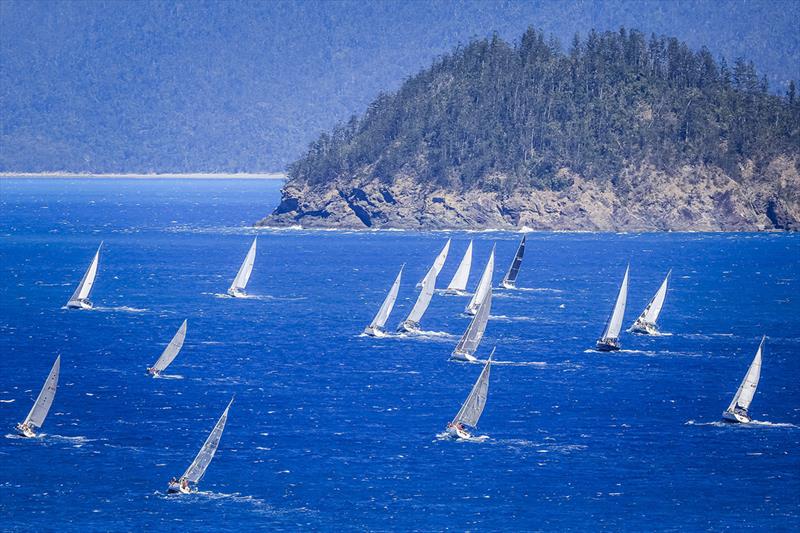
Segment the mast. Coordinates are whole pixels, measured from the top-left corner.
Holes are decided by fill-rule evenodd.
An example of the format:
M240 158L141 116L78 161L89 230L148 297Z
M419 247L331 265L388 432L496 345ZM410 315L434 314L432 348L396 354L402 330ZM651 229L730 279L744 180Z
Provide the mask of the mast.
M526 239L526 235L523 235L512 262L501 284L506 287L512 287L515 285L525 251Z
M404 263L397 275L395 280L381 306L378 312L367 329L378 329L383 328L394 306L398 293L404 267Z
M491 308L492 290L490 287L479 307L478 311L474 316L465 332L453 352L454 357L462 354L473 358L485 332L489 317Z
M490 370L494 349L493 349L478 379L471 390L469 395L463 404L452 422L453 426L459 423L475 428L484 410L488 394Z
M733 399L727 409L728 412L733 412L737 406L745 411L748 410L755 394L759 382L762 363L762 350L765 339L763 336L755 356L748 370Z
M57 387L60 370L60 354L56 360L32 408L23 423L37 428L41 427L46 417L53 402Z
M94 284L98 268L99 260L99 254L103 243L102 240L88 268L84 274L78 286L73 294L67 303L76 303L82 300L86 300L88 297Z
M240 268L229 289L231 291L241 291L245 289L251 275L255 259L257 243L257 235L253 241L249 250Z
M449 284L446 290L457 291L465 291L471 267L472 260L473 242L470 240L468 247L461 261L457 270Z
M167 368L171 364L182 348L185 339L187 328L187 321L185 319L159 358L153 366L153 370L156 372L161 372Z
M451 238L448 238L447 242L434 261L429 272L434 271L434 279L438 276L442 269L446 260L451 242ZM423 283L425 278L418 283L417 286L421 287Z
M667 274L659 289L650 301L642 313L637 319L636 322L654 325L656 322L663 306L668 286L668 282L671 274L671 269Z
M433 295L436 279L436 270L432 267L422 281L422 288L415 304L404 323L418 324L427 308Z
M629 274L629 266L628 264L624 276L615 304L614 308L609 318L601 340L617 339L621 329L626 303Z
M232 398L222 414L192 463L187 469L182 478L196 484L201 480L214 456L219 444L227 419L229 410L234 398Z
M479 304L484 298L486 293L490 288L493 274L495 251L495 247L494 245L476 290L471 299L465 311L468 314L474 315L477 312Z

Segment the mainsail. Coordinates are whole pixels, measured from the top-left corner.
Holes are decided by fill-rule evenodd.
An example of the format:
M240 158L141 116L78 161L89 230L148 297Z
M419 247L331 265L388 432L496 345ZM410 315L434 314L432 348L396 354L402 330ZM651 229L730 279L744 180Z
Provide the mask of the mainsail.
M514 258L502 282L502 286L509 288L515 285L525 251L526 237L524 234L518 247Z
M60 356L58 356L31 410L23 423L37 428L41 427L48 413L54 399L56 391L60 370Z
M156 372L161 372L168 367L179 353L184 343L187 327L187 320L184 320L182 324L179 328L170 342L164 350L159 358L151 369Z
M436 258L428 273L432 271L434 272L434 278L438 276L442 269L446 260L451 242L451 239L448 239L445 245ZM423 280L418 283L416 287L420 287L423 285L425 277Z
M256 236L240 268L229 289L229 291L241 291L245 289L251 275L255 259L257 243L257 236Z
M192 463L185 472L182 477L192 483L197 483L201 480L214 456L217 449L227 420L229 409L233 401L233 397L217 422L201 449Z
M452 422L453 426L459 423L475 428L484 409L487 398L491 363L494 352L493 350L488 359L479 377L466 400Z
M465 291L467 284L472 262L473 241L471 240L460 264L459 265L457 270L449 284L446 290L455 291Z
M471 299L465 311L468 314L474 315L477 311L480 304L485 297L486 293L491 287L494 265L495 248L493 245L493 248L476 290Z
M601 340L613 339L614 340L618 338L621 329L623 317L626 305L627 292L629 273L629 264L625 272L624 276L615 304L613 311L609 318Z
M103 243L101 242L88 268L75 291L71 297L68 303L77 303L82 300L86 300L88 297L94 284L98 268L100 250Z
M422 282L422 288L415 304L404 323L418 324L427 308L433 295L437 273L435 269L431 268L425 277Z
M755 394L759 382L762 363L762 349L765 338L763 336L755 356L741 384L729 406L726 411L733 412L737 407L747 412Z
M492 291L491 286L486 293L483 300L480 304L478 311L471 321L468 327L453 352L453 356L464 355L474 357L475 354L485 332L491 308Z
M671 269L667 274L659 289L643 311L641 315L637 318L637 322L653 325L656 323L664 302L668 286L668 282L671 273Z
M378 312L370 324L368 329L374 330L383 328L394 306L398 293L404 266L403 264L394 282L389 291Z

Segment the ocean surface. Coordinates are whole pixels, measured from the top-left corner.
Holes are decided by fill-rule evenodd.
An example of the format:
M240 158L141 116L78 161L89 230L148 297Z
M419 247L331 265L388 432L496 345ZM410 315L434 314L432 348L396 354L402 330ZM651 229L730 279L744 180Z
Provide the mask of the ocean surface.
M77 531L328 530L798 531L800 522L800 234L583 234L531 233L516 291L496 289L489 326L478 354L483 358L497 345L486 409L477 429L484 442L456 442L436 438L467 396L482 366L448 362L448 356L469 321L461 312L468 298L436 295L421 323L427 334L376 339L359 335L379 307L401 264L407 264L396 308L388 321L392 329L409 312L417 293L415 287L449 236L454 241L437 286L447 284L471 238L475 256L469 287L473 289L493 244L497 245L496 287L512 257L520 235L502 232L379 232L256 230L249 226L279 202L279 181L1 179L0 198L0 529ZM592 349L608 315L628 261L631 277L625 328L640 314L670 268L673 276L660 321L662 337L621 336L623 351L604 355ZM167 480L184 473L232 395L236 395L218 452L194 496L166 496ZM758 422L738 427L718 422L748 368L762 335L766 335L762 378L750 412ZM56 399L38 439L15 437L14 425L25 418L58 353L63 359ZM104 241L91 312L63 309L100 242ZM145 374L185 318L189 320L185 346L162 380ZM223 298L255 234L259 250L246 299Z

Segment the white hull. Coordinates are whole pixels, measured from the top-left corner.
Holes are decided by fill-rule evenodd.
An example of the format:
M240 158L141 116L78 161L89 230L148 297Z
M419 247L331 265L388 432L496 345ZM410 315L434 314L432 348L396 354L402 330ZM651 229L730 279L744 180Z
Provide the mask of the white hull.
M20 436L23 436L28 438L32 438L36 437L36 433L31 430L30 427L24 426L22 424L18 424L16 427L17 431Z
M75 301L69 301L66 306L69 309L78 309L89 310L93 308L93 304L87 300L77 300Z
M479 359L469 354L457 352L451 353L451 360L467 362L475 362Z
M160 377L161 373L160 371L157 371L151 368L148 368L147 370L148 374L154 378L156 378Z
M230 289L226 292L230 297L237 298L246 298L247 294L245 292L238 290L234 289Z
M648 335L659 335L659 332L655 325L650 323L637 321L631 327L630 331L633 333Z
M414 322L406 320L398 326L397 331L400 333L411 333L419 331L420 329L419 323Z
M506 281L502 281L504 282L501 282L501 287L507 289L516 289L516 287L515 283Z
M385 331L383 329L379 328L374 328L367 326L369 327L366 327L363 333L366 335L374 337L384 337L387 335Z
M180 485L180 483L168 483L168 494L189 494L193 492L190 486L185 488Z
M474 438L469 432L464 429L460 429L451 425L446 428L446 433L449 437L457 439L463 439L468 440Z
M743 415L739 413L729 411L725 411L722 415L723 419L729 422L744 423L749 423L753 420L749 416Z

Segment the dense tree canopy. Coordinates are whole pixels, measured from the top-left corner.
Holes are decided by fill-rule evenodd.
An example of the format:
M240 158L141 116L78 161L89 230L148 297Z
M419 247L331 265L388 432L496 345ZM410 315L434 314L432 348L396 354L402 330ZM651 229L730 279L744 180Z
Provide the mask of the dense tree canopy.
M396 93L379 95L360 119L355 117L312 143L306 155L290 166L290 178L314 184L361 174L389 181L400 173L450 188L531 186L558 189L568 184L559 169L565 168L594 180L614 180L622 168L644 162L666 170L685 163L715 165L737 179L744 161L753 161L757 168L780 154L800 155L800 106L792 83L786 97L769 94L766 80L759 77L752 63L738 59L733 66L716 60L706 48L695 52L677 39L644 35L639 31L592 32L582 41L577 35L567 50L541 32L530 28L514 46L497 37L475 41L440 59L428 69L407 80ZM494 175L504 175L502 182L486 178Z

